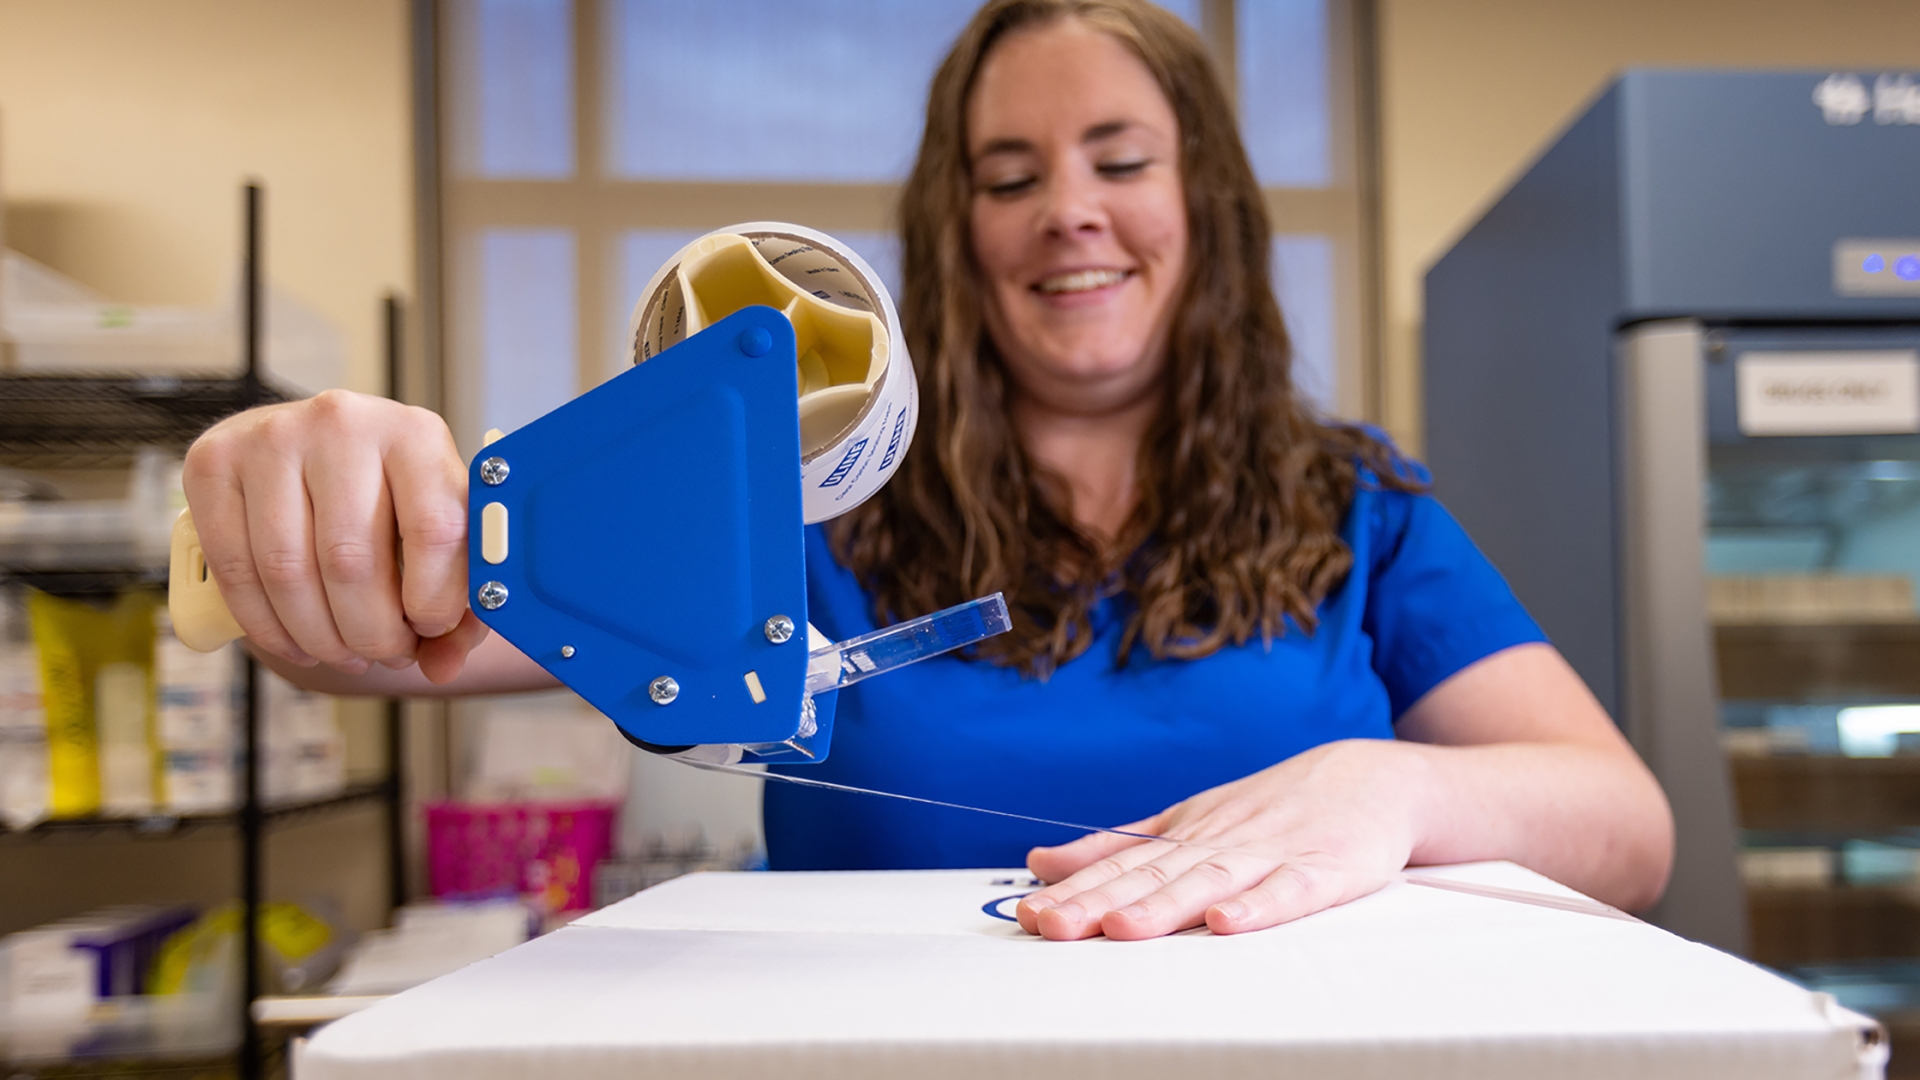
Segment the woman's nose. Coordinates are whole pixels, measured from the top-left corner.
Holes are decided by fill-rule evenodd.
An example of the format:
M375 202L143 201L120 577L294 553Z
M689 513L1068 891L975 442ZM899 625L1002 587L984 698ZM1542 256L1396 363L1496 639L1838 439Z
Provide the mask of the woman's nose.
M1066 167L1054 169L1046 186L1041 225L1047 236L1063 238L1095 234L1106 230L1107 220L1104 207L1100 198L1099 181L1089 170Z

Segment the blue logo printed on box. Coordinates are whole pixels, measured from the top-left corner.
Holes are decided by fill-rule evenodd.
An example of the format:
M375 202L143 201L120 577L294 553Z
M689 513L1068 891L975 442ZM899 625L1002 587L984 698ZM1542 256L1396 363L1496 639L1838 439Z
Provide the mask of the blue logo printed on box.
M900 446L905 424L907 420L907 412L903 409L898 416L890 440L879 467L883 471L893 463Z
M870 440L865 438L857 441L848 448L840 462L819 486L823 488L839 485L847 476Z

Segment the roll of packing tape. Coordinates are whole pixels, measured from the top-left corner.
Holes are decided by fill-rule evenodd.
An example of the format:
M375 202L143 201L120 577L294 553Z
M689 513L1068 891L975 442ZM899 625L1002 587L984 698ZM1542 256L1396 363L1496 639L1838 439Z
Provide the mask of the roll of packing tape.
M654 274L636 305L630 325L634 363L641 363L743 307L766 304L783 312L795 328L798 373L804 520L810 525L843 514L867 499L892 476L911 441L917 421L917 384L892 300L871 267L847 246L818 231L787 223L753 222L716 230L689 243Z

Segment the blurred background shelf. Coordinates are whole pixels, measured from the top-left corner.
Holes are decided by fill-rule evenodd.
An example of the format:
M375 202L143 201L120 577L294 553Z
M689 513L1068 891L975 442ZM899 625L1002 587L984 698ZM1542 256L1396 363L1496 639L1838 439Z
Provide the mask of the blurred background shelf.
M26 829L10 829L0 824L0 844L79 838L101 835L165 837L205 827L231 827L240 823L240 809L222 812L178 814L159 813L140 816L95 816L47 819ZM335 811L386 800L395 794L391 781L352 784L338 793L326 797L265 806L261 811L262 824L270 825L298 822Z
M1863 758L1808 754L1804 755L1730 756L1736 804L1742 826L1749 830L1825 830L1855 832L1920 826L1920 757Z
M101 1058L49 1063L19 1062L5 1064L7 1080L235 1080L239 1076L233 1055L228 1054L167 1059Z
M161 1022L176 999L140 984L97 1002L81 1029L0 1031L0 1077L254 1078L285 1071L278 1048L253 1022L251 1004L279 982L295 990L326 972L288 979L288 932L325 943L348 931L337 911L330 926L268 881L269 842L282 833L292 836L275 848L326 838L331 855L302 854L298 880L324 881L346 861L375 862L385 875L360 902L390 914L405 902L401 733L397 703L388 702L365 737L381 745L356 774L347 772L345 738L332 702L291 703L286 686L237 648L224 652L229 669L214 682L231 690L231 719L195 721L232 727L231 747L163 742L158 734L172 693L207 689L191 682L168 682L159 659L171 637L164 615L168 536L180 507L179 460L195 438L228 414L299 396L263 377L268 296L260 261L263 221L261 188L245 188L242 272L236 307L194 318L217 331L194 341L200 360L157 372L155 357L118 353L92 323L67 336L88 371L0 372L0 585L52 594L79 627L87 610L154 611L154 657L146 671L149 745L155 755L153 803L227 808L220 810L62 816L17 829L0 826L1 879L19 930L55 924L70 914L166 904L193 912L189 931L231 940L233 984L219 991L177 991L182 998L211 993L219 1037L167 1035ZM205 765L189 797L174 799L175 758L197 755ZM385 302L389 372L398 358L399 301ZM320 758L310 730L322 718L328 732ZM61 355L54 334L37 353L50 363ZM101 690L89 683L81 698L92 713Z
M292 395L263 382L228 376L0 374L0 464L37 469L99 469L125 467L143 446L182 451L208 426L250 404L290 400Z
M1804 887L1748 886L1748 901L1752 959L1777 968L1881 958L1920 957L1920 890L1910 886L1879 887L1834 884Z
M1824 695L1875 696L1920 696L1920 621L1822 624L1721 624L1713 627L1720 692L1725 699L1772 700L1803 700Z

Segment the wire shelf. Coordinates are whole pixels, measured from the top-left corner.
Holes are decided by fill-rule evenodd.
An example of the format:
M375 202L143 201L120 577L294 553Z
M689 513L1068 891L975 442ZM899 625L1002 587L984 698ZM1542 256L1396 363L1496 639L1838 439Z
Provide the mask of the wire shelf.
M248 399L245 379L227 376L195 375L72 375L0 374L0 462L18 467L47 469L124 467L143 445L182 451L210 425L246 406ZM265 403L289 400L296 396L269 384L261 384L256 401Z
M158 813L141 816L95 816L47 819L23 830L14 830L0 824L0 839L24 840L77 839L90 836L151 837L171 836L209 826L231 826L239 823L241 814L237 810L183 814ZM314 799L265 804L260 812L263 822L276 825L293 823L353 806L377 802L391 794L388 782L352 783L336 794Z

